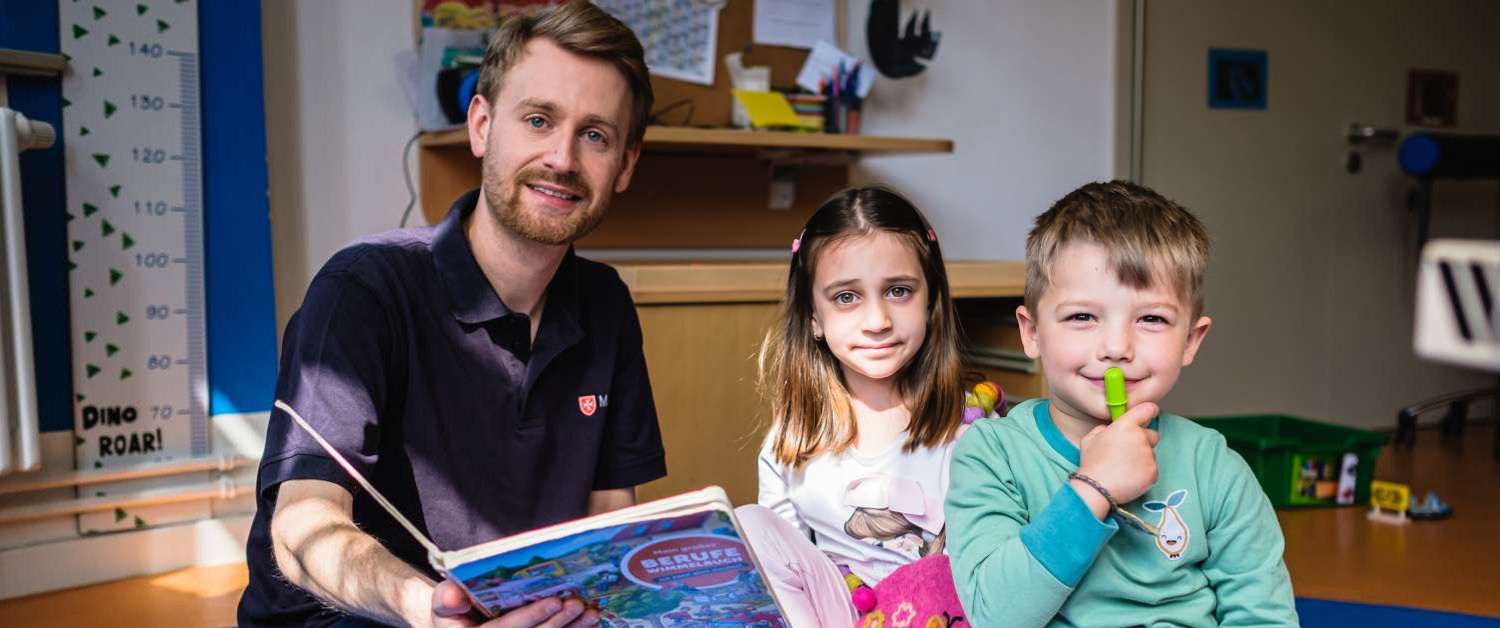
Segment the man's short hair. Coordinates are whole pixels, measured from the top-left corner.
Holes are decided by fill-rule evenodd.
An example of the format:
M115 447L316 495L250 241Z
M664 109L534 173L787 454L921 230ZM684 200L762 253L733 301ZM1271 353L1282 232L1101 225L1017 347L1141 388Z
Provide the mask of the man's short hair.
M641 43L627 25L589 2L575 0L533 16L508 18L490 40L481 66L476 92L492 103L500 89L506 72L520 60L528 43L535 37L544 38L571 52L608 61L615 66L626 80L632 96L632 110L627 145L638 145L643 137L654 99L653 93Z
M1139 289L1165 282L1185 302L1192 304L1194 319L1202 313L1204 305L1203 286L1210 246L1207 230L1201 222L1183 207L1142 185L1118 180L1105 183L1089 183L1066 195L1038 217L1026 243L1025 262L1026 270L1025 305L1034 312L1042 295L1048 287L1057 252L1070 242L1089 241L1104 247L1111 268L1121 283Z

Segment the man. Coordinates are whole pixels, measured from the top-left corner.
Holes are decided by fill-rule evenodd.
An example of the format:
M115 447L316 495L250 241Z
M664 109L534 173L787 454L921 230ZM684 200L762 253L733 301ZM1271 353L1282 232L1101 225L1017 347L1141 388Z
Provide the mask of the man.
M509 20L490 43L467 121L471 151L482 160L482 188L459 199L437 227L390 232L359 241L336 254L315 277L285 336L277 395L301 414L445 551L634 503L634 486L665 475L664 455L641 347L640 327L627 289L611 268L575 257L570 244L598 224L613 194L626 190L639 152L652 94L640 44L626 26L586 2L566 4L538 18ZM420 547L284 414L272 416L258 482L258 508L247 548L251 579L238 610L241 625L323 625L341 622L450 626L473 625L478 619L454 582L435 582ZM571 626L598 623L596 612L549 597L484 624L496 626Z

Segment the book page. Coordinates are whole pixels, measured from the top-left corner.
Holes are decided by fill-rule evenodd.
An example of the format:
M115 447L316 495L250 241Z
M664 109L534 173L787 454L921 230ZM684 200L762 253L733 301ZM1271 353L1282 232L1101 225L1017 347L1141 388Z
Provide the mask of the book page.
M620 509L525 532L443 554L443 560L449 567L583 532L633 522L711 510L732 511L732 506L722 488L711 486L706 488Z
M616 523L604 527L583 529L574 526L569 534L458 564L449 569L449 576L462 585L479 606L492 616L549 596L577 597L598 611L605 625L682 626L726 622L746 625L785 626L778 605L735 525L730 511L718 504L711 504L694 512L669 514L650 519Z

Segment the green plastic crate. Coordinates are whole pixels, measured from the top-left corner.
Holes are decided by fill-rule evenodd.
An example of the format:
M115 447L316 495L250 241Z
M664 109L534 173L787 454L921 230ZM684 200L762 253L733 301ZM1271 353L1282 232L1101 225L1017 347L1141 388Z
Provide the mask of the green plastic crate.
M1273 505L1277 507L1289 507L1334 505L1343 454L1357 454L1355 504L1367 504L1376 461L1388 438L1386 434L1282 415L1245 415L1195 418L1195 422L1223 433L1229 446L1246 460Z

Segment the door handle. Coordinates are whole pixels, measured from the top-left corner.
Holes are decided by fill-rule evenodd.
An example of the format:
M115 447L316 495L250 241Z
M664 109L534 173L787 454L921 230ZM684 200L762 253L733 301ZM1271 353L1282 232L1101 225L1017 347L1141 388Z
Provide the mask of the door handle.
M1400 130L1387 127L1376 127L1354 123L1349 126L1346 132L1346 138L1351 146L1389 147L1394 145L1401 136Z

